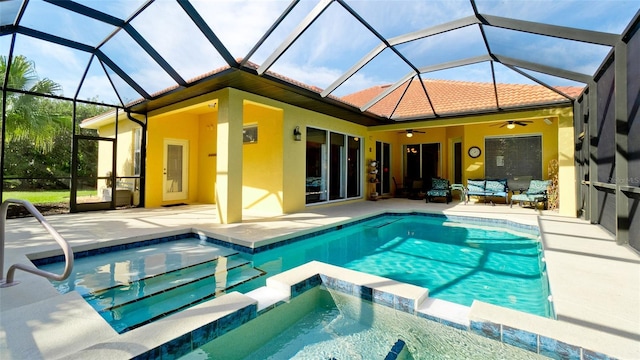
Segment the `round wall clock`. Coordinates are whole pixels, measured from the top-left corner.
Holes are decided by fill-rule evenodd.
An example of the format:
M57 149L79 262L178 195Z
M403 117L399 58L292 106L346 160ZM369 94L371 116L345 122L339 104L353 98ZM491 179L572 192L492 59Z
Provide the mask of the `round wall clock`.
M480 148L476 146L471 146L468 151L468 155L472 158L476 158L480 156L481 152L481 150Z

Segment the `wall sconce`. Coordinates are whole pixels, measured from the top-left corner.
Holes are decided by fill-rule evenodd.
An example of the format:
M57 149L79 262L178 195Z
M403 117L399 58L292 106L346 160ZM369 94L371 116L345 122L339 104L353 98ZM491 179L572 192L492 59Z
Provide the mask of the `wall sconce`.
M552 124L552 120L548 118L544 118L546 119L542 120L546 123L544 124L550 125Z
M299 126L296 126L293 131L293 136L295 141L301 141L301 137L302 133L300 131Z

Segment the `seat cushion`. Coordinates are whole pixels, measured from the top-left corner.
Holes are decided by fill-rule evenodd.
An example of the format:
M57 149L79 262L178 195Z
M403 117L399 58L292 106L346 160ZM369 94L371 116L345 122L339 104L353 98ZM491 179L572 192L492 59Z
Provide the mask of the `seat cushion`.
M433 190L429 190L427 193L428 196L437 197L444 197L449 196L449 190L439 189L431 189Z
M467 183L467 187L468 193L473 194L484 194L485 190L485 181L483 180L468 180Z
M527 194L532 195L539 194L537 195L544 194L547 190L548 186L550 185L550 181L548 180L531 180L529 187L526 192Z
M486 185L485 187L487 192L490 193L497 195L499 193L506 193L506 183L507 183L506 179L502 180L488 180L486 181ZM505 195L500 195L503 196Z
M449 183L447 179L435 178L433 178L432 181L432 189L437 190L448 190L449 188Z
M527 195L523 193L521 194L515 194L511 196L511 200L514 201L530 201Z
M523 193L521 194L513 194L511 198L512 202L520 201L533 202L540 201L544 201L545 197L541 194L534 194L534 195Z

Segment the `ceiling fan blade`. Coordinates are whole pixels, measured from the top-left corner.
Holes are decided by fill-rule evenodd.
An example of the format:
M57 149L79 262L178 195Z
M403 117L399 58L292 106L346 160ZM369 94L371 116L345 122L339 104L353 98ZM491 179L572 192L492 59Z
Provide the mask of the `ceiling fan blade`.
M521 126L525 126L529 124L527 123L531 123L531 121L515 121L514 123Z
M506 126L510 123L506 122L502 124L499 126L501 128Z

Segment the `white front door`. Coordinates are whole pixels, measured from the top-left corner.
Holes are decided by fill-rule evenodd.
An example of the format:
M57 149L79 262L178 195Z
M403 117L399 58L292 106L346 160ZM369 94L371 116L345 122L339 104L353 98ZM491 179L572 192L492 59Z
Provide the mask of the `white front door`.
M188 140L170 139L164 139L164 158L163 181L163 201L178 200L188 199L188 155L189 151L188 144Z

